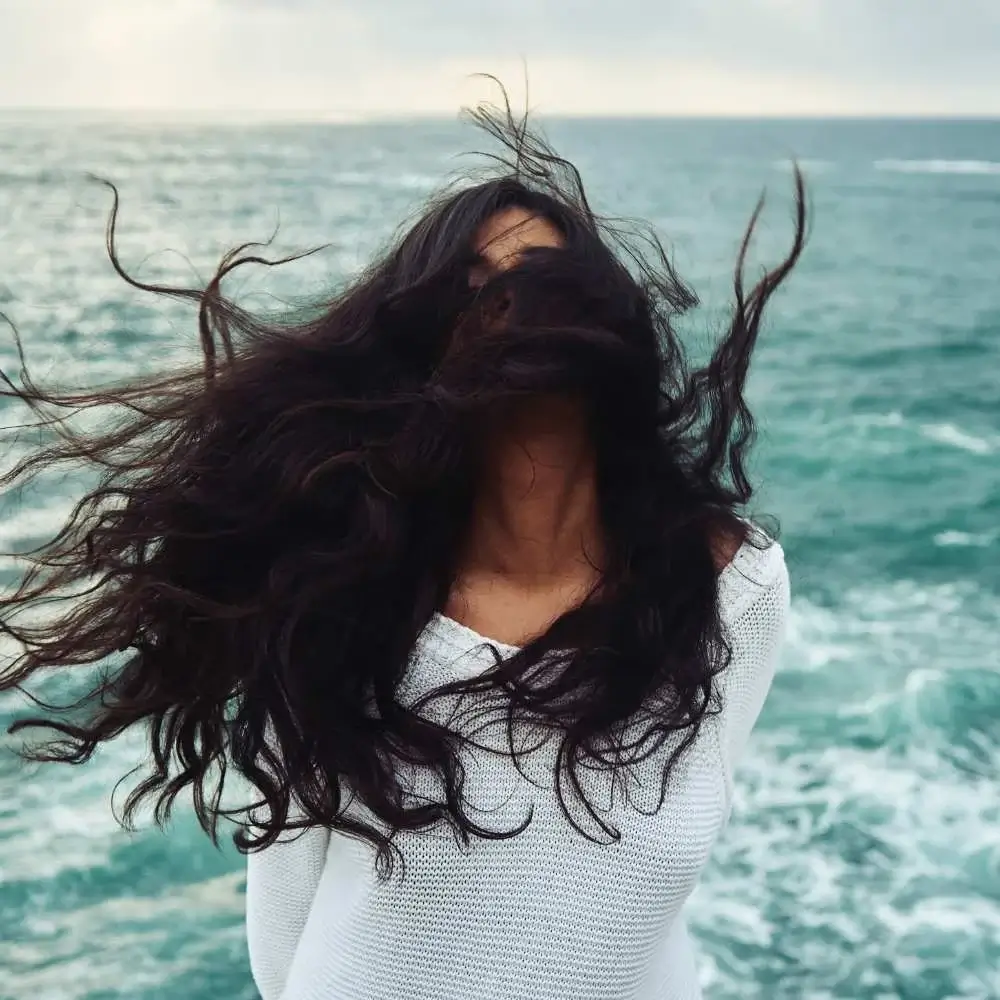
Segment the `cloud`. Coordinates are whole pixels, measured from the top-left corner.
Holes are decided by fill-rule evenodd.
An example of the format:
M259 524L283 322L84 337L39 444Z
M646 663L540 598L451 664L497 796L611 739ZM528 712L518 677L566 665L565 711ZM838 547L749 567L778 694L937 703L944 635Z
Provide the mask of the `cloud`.
M91 0L0 0L0 36L5 42L0 67L0 106L114 107L333 112L454 111L460 103L485 91L464 79L477 70L497 73L518 93L525 60L534 103L547 112L648 113L1000 113L1000 5L994 0L962 0L961 7L938 0L581 0L571 5L553 0L506 0L501 4L479 5L451 0Z

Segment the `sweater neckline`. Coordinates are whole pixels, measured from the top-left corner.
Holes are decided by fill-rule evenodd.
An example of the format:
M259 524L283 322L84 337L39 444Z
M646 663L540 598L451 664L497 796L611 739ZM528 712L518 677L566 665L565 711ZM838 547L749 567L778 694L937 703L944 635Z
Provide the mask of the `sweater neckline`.
M495 646L504 658L512 656L525 647L507 643L485 636L468 626L446 615L440 611L434 611L429 624L430 631L456 649L463 648L467 649L471 646ZM726 585L738 571L743 576L742 570L749 560L751 551L756 551L749 541L745 540L728 563L719 574L719 587Z
M470 627L446 615L439 611L435 611L432 616L432 625L440 637L450 639L464 646L473 645L493 645L506 657L518 652L524 647L499 641L483 635Z

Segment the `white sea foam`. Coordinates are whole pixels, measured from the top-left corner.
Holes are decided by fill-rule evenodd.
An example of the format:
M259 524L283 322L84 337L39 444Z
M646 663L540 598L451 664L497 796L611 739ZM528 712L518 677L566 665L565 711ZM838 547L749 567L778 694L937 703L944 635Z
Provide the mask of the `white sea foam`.
M938 159L918 160L896 159L882 159L875 161L874 165L876 170L903 173L928 174L996 175L1000 175L1000 162L979 160L958 160Z
M343 171L330 176L329 181L336 185L369 189L373 187L390 188L397 188L409 190L429 190L441 183L441 178L433 175L410 172L394 174L360 171Z
M951 645L967 650L972 642L983 657L988 657L990 634L999 613L994 599L969 581L955 581L925 586L904 579L889 585L870 586L862 584L844 593L837 608L821 607L804 598L794 597L783 661L785 667L798 673L813 673L835 667L858 672L858 693L868 698L877 692L870 670L873 659L880 663L883 674L890 667L906 672L926 658L929 650L947 649Z
M692 928L715 928L718 919L726 920L728 937L744 946L766 949L774 939L759 943L758 901L768 898L770 918L777 926L824 929L815 949L804 939L817 981L833 981L847 962L875 964L882 955L912 952L912 941L946 931L973 942L995 940L1000 926L1000 907L987 888L979 897L959 888L968 882L961 869L964 860L979 851L998 857L1000 838L989 812L991 782L982 779L957 780L952 773L930 773L916 751L910 759L881 751L867 752L845 746L788 753L771 734L758 734L755 752L745 761L737 790L733 824L724 836L702 890L692 898ZM914 887L946 884L952 880L955 894L930 888L914 891ZM955 829L962 830L962 850L956 850ZM714 967L708 977L730 978ZM920 963L912 975L919 980Z
M7 550L20 546L25 539L54 536L63 525L72 509L74 501L69 497L51 496L41 503L34 504L6 513L0 521L0 548Z
M103 746L84 768L61 764L17 764L23 779L18 781L18 808L0 816L0 843L4 844L1 870L22 880L47 880L67 871L83 871L97 869L107 864L116 845L121 845L125 836L113 812L111 794L117 780L142 761L146 752L142 733L134 730ZM30 730L10 738L19 744L23 737L33 744L46 735L43 730ZM147 810L139 814L140 825L149 823ZM120 810L122 800L120 791L114 799Z
M5 777L16 767L18 808L0 812L0 879L15 872L18 879L44 882L66 872L96 870L108 864L116 847L121 847L130 835L123 831L118 820L128 793L147 771L135 772L115 791L116 783L148 759L148 737L141 727L136 727L100 747L85 767L54 763L42 764L16 761L6 766ZM237 809L250 801L250 784L233 772L226 777L223 805ZM25 740L34 743L48 735L44 730L31 730L6 737L2 746L4 754L17 748ZM135 813L134 822L138 835L155 830L152 812L153 804L147 800ZM3 695L0 708L22 715L31 711L26 698L17 692ZM191 815L193 795L188 787L177 798L176 816Z
M195 969L204 966L212 952L237 945L243 934L243 872L234 872L191 885L180 886L156 897L125 897L67 911L52 910L42 918L29 920L35 937L27 942L0 942L0 965L5 969L4 988L14 989L14 996L68 1000L83 1000L97 992L119 995L123 983L128 983L131 996L164 987L169 982L180 982ZM164 947L175 940L177 924L206 926L211 932L190 935L179 949Z
M997 448L998 442L979 435L972 434L950 423L923 424L920 429L924 436L939 443L962 449L977 454L984 455L993 453Z
M905 423L905 419L900 411L894 410L887 413L862 413L852 416L851 422L855 427L866 429L872 427L902 427Z
M935 422L919 424L908 420L900 411L895 410L883 413L858 413L852 415L845 421L855 430L867 433L911 427L917 430L925 439L980 455L992 454L1000 449L1000 436L990 434L974 433L949 422Z
M71 932L73 924L84 926L98 923L137 926L154 921L158 925L165 918L183 918L196 909L203 918L211 912L226 914L242 913L244 905L243 883L245 875L239 870L198 882L169 888L167 892L154 898L142 896L127 896L110 899L65 913L48 914L45 918L49 929L61 932Z
M796 959L810 965L816 981L836 981L848 964L875 964L885 954L914 954L914 942L947 934L971 943L996 941L1000 918L995 885L976 890L972 869L996 873L1000 850L996 799L991 774L947 766L932 736L956 672L982 670L995 654L994 637L1000 614L995 597L967 580L929 586L903 580L892 586L858 585L831 609L794 596L788 636L770 706L739 769L732 826L724 834L705 879L691 900L693 932L726 926L726 936L751 955L795 937ZM846 733L889 713L898 720L894 739L868 749L855 744ZM738 993L739 971L705 949L705 979ZM987 761L999 751L984 732L971 741ZM924 965L918 957L911 976L918 982ZM767 923L760 920L760 900L768 900ZM822 938L810 939L809 928L823 929Z
M950 530L934 535L934 544L940 547L990 547L1000 536L1000 531L995 531L975 533Z

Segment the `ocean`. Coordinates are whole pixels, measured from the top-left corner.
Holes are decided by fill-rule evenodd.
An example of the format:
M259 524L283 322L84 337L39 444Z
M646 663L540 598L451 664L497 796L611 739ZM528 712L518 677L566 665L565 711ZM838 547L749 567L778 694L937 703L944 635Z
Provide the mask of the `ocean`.
M752 509L778 517L792 581L792 622L772 692L741 769L733 819L688 907L707 997L713 1000L930 1000L1000 996L1000 121L712 121L652 120L542 120L551 141L578 165L598 211L651 221L704 304L681 326L698 357L724 322L738 243L760 191L769 196L750 273L777 259L791 238L792 157L805 169L812 207L812 237L799 267L774 300L753 361L748 394L761 429L750 471L759 490ZM478 163L460 153L488 145L484 135L453 121L307 124L24 113L4 118L0 136L0 307L19 327L32 376L62 385L99 383L197 355L197 331L190 308L130 289L112 272L102 245L110 193L87 173L114 180L121 192L120 253L125 265L145 279L199 284L228 247L275 234L275 255L326 244L326 250L295 265L238 276L229 291L263 311L325 294L358 268L443 180ZM244 861L227 838L217 851L183 805L165 834L146 821L134 835L121 832L109 804L115 783L144 757L138 734L126 734L81 768L23 765L0 741L0 999L5 1000L249 1000L257 996L249 972L243 921ZM3 498L0 543L5 552L24 550L54 534L85 481L72 472L26 496ZM0 367L16 379L19 366L12 335L2 330ZM0 730L25 708L23 700L0 698ZM29 414L4 402L3 424L23 422ZM16 579L16 563L3 558L3 584Z

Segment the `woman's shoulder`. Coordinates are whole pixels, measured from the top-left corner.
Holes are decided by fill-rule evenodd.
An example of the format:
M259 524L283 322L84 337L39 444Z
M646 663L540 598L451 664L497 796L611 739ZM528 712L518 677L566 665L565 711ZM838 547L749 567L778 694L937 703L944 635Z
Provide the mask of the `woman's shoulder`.
M730 621L740 617L754 604L766 602L773 605L775 614L781 615L787 608L789 593L789 578L784 549L780 542L758 526L745 520L746 531L742 539L729 534L713 544L717 568L724 559L719 572L719 593L724 617Z
M716 571L721 574L731 562L744 543L746 532L738 532L730 525L721 525L714 527L709 536L709 546L711 550Z

